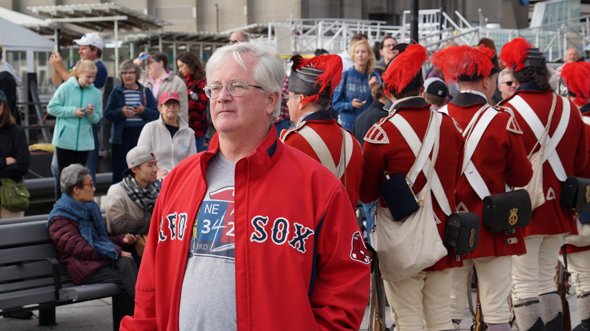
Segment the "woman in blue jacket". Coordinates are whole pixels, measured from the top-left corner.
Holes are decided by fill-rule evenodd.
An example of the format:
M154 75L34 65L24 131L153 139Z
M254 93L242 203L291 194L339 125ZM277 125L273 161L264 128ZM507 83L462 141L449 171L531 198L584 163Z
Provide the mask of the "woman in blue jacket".
M112 144L112 164L113 184L120 182L122 179L122 172L127 169L126 158L127 152L137 145L138 139L144 125L148 122L159 119L158 105L151 90L138 82L141 72L140 67L131 60L126 60L120 66L119 70L122 83L114 88L109 97L104 113L105 119L113 124L111 131L110 143Z
M70 164L86 164L89 151L94 149L94 139L92 129L92 124L98 123L102 116L102 99L101 92L92 84L96 77L97 69L96 65L90 60L81 60L76 65L69 79L60 85L48 104L47 110L49 114L56 117L56 122L53 134L53 142L58 164L58 182L62 170ZM61 197L61 192L57 191L57 198Z
M375 77L374 81L376 84L379 80L378 74L373 71L375 57L372 48L367 41L362 40L356 43L351 50L351 58L355 65L348 70L343 72L342 80L336 89L333 96L332 103L333 108L340 113L340 123L345 129L352 130L356 117L366 109L368 108L372 101L371 88L369 84L370 80Z

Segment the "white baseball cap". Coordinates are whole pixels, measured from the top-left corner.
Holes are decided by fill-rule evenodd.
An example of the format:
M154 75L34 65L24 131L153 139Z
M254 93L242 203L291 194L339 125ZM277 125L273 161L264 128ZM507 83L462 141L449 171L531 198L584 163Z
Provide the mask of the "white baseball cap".
M102 50L103 48L103 42L102 40L97 34L93 33L87 33L80 39L76 39L75 38L74 43L81 46L94 46Z

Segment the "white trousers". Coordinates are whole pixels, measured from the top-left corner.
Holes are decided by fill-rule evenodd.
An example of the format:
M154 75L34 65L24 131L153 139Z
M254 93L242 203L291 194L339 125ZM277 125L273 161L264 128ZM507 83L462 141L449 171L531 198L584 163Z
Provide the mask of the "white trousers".
M391 308L391 312L392 318L395 322L397 331L448 330L454 329L450 315L450 306L449 299L451 284L451 269L447 269L443 271L429 272L421 272L409 278L399 281L394 282L384 281L386 295Z
M452 278L452 285L450 298L451 306L451 319L462 320L464 316L467 296L470 293L471 285L467 283L469 273L475 265L477 273L480 300L485 323L497 324L509 323L511 315L509 300L508 301L512 287L512 261L511 256L503 256L499 257L487 257L464 260L463 267L457 268L453 268L451 272Z
M581 251L583 252L569 253L567 254L568 270L571 274L572 282L575 288L577 296L586 293L590 293L590 251ZM563 256L560 255L559 258L563 264Z
M558 235L534 235L525 237L525 241L527 252L526 254L512 257L512 266L513 291L512 295L514 300L525 300L531 298L535 298L542 294L557 291L556 285L554 281L555 269L557 265L560 248L564 243L564 234Z

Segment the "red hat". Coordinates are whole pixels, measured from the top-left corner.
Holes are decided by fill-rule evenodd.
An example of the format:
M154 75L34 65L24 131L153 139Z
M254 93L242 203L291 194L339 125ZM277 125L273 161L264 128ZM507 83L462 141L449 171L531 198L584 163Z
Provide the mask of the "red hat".
M422 46L418 44L412 44L407 46L403 52L401 52L390 62L382 76L385 88L388 93L394 92L397 93L419 89L423 86L423 81L421 67L428 58L427 50Z
M180 100L178 94L174 92L170 91L161 94L159 100L159 104L164 104L168 101L171 100L175 100L179 102L180 102Z
M575 97L574 102L579 106L585 105L590 97L590 63L584 62L574 62L565 64L561 71L560 76L564 78L564 83L568 89L568 93L573 97Z
M513 71L519 71L527 67L544 66L546 63L545 58L538 48L536 48L530 44L523 38L516 38L502 46L500 54L500 59L506 67L513 69Z
M340 56L336 55L321 55L309 59L305 59L298 55L291 58L293 63L289 80L288 90L298 94L308 95L302 101L303 106L310 102L314 103L318 103L320 98L324 98L331 99L333 92L339 84L342 76L342 60Z
M470 47L466 45L455 46L437 51L431 58L432 65L439 69L444 75L446 81L473 81L488 77L494 68L493 60L494 56L494 51L482 45L478 47Z

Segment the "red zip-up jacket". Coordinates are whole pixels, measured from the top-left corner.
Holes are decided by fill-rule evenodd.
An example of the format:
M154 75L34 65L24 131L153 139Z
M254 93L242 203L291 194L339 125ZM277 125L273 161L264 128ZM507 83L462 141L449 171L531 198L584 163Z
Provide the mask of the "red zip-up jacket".
M235 171L235 266L237 330L354 330L359 329L369 297L369 261L353 210L344 187L325 167L303 153L285 145L277 139L276 131L272 125L270 131L252 155L237 161ZM123 318L120 330L177 330L182 286L189 249L191 235L198 210L207 190L206 175L208 161L218 152L218 138L215 134L208 151L190 157L177 166L166 179L155 208L136 288L135 316ZM274 224L287 220L285 236L272 236L273 229L285 229Z

